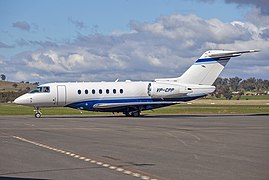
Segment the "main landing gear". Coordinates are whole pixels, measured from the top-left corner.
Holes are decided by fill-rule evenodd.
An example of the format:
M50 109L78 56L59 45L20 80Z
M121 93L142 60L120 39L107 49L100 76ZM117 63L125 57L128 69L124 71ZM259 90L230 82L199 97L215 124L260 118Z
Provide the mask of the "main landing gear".
M123 113L126 115L124 116L129 117L139 117L141 112L142 111L127 111Z
M34 112L35 110L35 117L37 118L41 118L42 115L40 107L35 107Z

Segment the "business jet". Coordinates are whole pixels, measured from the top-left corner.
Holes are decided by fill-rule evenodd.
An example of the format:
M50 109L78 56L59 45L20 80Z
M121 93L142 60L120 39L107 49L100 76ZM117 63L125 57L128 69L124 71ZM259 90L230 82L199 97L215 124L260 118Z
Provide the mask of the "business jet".
M159 108L185 102L205 96L215 91L215 87L212 85L224 68L225 66L232 57L240 56L245 53L249 53L258 52L258 50L236 51L214 50L209 50L204 53L188 70L179 77L173 78L168 78L156 79L152 81L133 81L127 80L123 82L116 81L114 82L77 82L55 83L49 83L38 86L37 88L15 99L14 103L21 105L30 106L34 107L36 118L40 118L42 113L41 112L41 107L69 107L81 110L105 112L120 112L128 116L136 117L140 116L141 111Z

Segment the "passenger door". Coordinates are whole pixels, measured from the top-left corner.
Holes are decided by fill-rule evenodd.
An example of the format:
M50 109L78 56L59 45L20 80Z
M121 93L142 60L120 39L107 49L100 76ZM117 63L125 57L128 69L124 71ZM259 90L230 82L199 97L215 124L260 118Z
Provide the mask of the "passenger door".
M60 106L64 106L66 103L66 86L64 85L58 85L57 88L57 105Z

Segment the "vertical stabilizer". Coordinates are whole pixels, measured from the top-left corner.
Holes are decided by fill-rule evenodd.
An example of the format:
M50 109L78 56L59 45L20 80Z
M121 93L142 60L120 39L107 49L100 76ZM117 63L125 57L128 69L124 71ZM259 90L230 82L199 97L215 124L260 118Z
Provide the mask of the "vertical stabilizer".
M156 79L156 81L170 81L187 84L195 84L208 85L212 85L224 68L225 66L232 57L236 57L246 53L258 52L257 50L239 51L233 51L215 50L211 50L205 52L189 69L178 78L164 79Z

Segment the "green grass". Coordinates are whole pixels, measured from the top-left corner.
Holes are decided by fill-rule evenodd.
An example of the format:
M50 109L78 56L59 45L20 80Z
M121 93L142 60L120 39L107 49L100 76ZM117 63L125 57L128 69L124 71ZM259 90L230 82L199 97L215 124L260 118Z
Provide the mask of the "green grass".
M269 95L260 95L258 96L255 95L251 96L242 96L241 95L240 100L269 100ZM205 99L220 100L226 100L226 99L225 97L217 98L209 96ZM237 98L237 96L233 96L231 100L236 100Z
M181 104L168 107L157 109L153 111L146 111L142 114L250 114L248 113L262 114L269 113L269 105L222 105L202 104ZM0 116L5 115L33 115L34 113L32 107L20 106L13 104L0 104ZM58 107L60 108L42 108L42 113L45 115L79 115L80 111L75 109ZM81 111L85 114L91 115L98 114L112 114L110 113L104 113L85 111Z
M159 109L154 110L154 113L159 114L247 114L251 113L260 114L269 113L269 105L224 105L194 104L189 104L191 105L186 104L182 104L180 105L176 105ZM151 111L147 111L147 113L149 112Z
M269 100L269 95L260 95L258 96L241 96L240 100Z

